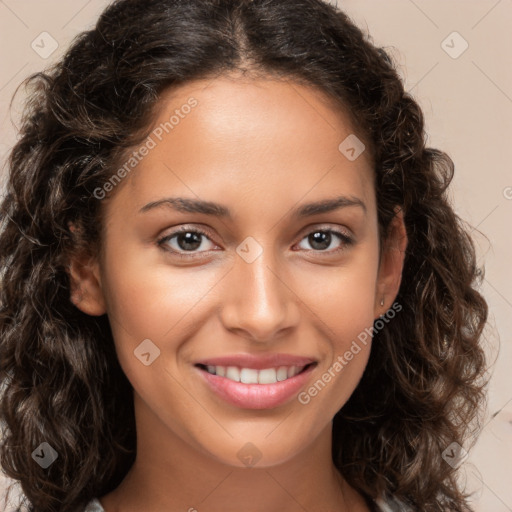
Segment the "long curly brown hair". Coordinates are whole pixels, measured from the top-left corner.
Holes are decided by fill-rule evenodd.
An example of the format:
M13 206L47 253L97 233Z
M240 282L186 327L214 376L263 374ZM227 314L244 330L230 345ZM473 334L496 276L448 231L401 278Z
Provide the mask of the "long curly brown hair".
M397 299L403 310L382 329L376 330L370 358L360 383L333 421L333 462L350 485L369 498L393 495L417 511L467 511L469 496L459 486L456 470L443 459L443 452L453 441L466 448L475 439L486 397L486 360L481 344L488 306L477 289L484 274L477 265L469 227L455 214L446 193L455 168L447 153L427 147L422 110L404 87L392 59L384 49L377 47L342 11L320 0L117 0L104 11L93 29L79 34L58 64L31 76L24 82L29 92L20 129L20 137L9 156L5 195L0 207L0 366L2 441L0 456L4 473L20 482L24 504L36 512L63 512L79 510L92 498L108 493L118 486L135 459L136 439L132 388L116 358L108 316L90 317L70 302L69 256L84 250L93 253L100 248L102 217L94 191L111 177L126 151L145 137L161 93L171 86L236 70L273 76L316 87L343 108L360 132L373 158L381 244L385 239L397 205L403 210L408 239L402 282ZM34 462L33 451L45 441L58 453L57 462L44 469ZM70 222L81 229L70 231Z

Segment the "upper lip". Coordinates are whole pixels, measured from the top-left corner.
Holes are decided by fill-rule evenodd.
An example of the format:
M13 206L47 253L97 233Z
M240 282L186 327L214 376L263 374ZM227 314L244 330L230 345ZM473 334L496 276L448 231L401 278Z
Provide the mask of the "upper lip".
M281 366L296 366L300 367L317 362L312 358L288 354L268 354L264 355L244 354L235 354L223 356L203 359L196 362L195 365L216 366L234 366L242 368L257 369L273 368Z

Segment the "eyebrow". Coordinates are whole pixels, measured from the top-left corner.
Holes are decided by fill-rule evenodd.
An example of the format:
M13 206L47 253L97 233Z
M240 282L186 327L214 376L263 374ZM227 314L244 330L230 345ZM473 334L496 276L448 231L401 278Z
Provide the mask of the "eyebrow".
M139 210L139 213L144 213L159 207L169 207L179 212L192 213L199 213L224 218L232 219L232 214L228 208L220 204L214 202L191 198L175 197L168 197L148 203ZM360 207L366 215L367 209L365 203L357 197L339 196L334 198L313 202L303 204L298 208L293 211L293 216L297 218L302 218L330 212L343 208L353 206Z

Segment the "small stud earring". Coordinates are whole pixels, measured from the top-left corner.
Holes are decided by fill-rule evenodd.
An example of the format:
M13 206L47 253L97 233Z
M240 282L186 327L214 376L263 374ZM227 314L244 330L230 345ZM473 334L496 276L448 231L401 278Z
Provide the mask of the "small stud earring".
M83 299L83 292L82 288L79 288L75 293L73 296L72 302L76 304L79 304Z
M384 299L382 298L380 302L380 305L383 306L384 306Z

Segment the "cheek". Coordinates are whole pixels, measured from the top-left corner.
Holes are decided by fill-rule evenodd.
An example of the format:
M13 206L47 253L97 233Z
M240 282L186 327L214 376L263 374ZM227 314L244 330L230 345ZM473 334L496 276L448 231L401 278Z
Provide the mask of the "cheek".
M313 424L327 417L332 418L347 401L360 381L367 364L371 348L378 259L376 247L366 247L365 250L359 251L351 263L331 270L331 275L327 276L317 273L315 277L308 277L308 289L315 290L310 296L310 301L322 322L324 338L329 339L329 350L313 382L298 397L299 403L305 407L304 414L310 418ZM313 287L315 281L317 286Z
M323 309L326 320L334 331L333 346L336 355L343 354L357 337L372 325L374 320L375 274L370 266L365 268L340 277L335 284L330 286L328 300L326 296L321 304L327 304Z
M369 243L359 247L354 251L338 266L318 266L313 269L304 270L298 273L299 279L298 286L302 299L327 325L332 330L331 335L338 339L346 340L347 337L355 334L373 323L375 294L378 269L378 261L377 244Z
M151 338L160 339L165 333L174 328L188 312L215 284L219 277L216 272L199 267L177 267L165 262L163 256L154 249L139 247L136 243L117 244L111 243L104 264L104 289L106 293L109 313L132 338Z
M143 367L133 352L148 338L160 351L157 367L165 363L165 367L175 367L181 346L193 337L201 322L207 320L205 310L214 294L216 284L221 280L226 270L216 270L198 267L176 268L168 264L152 262L143 251L131 250L128 246L118 250L110 250L105 261L102 283L107 300L108 314L119 361L127 376L136 379Z
M310 383L297 397L298 402L304 408L303 413L314 429L319 427L323 422L331 420L334 416L346 403L356 388L364 372L370 355L372 340L373 312L373 304L374 296L372 282L364 288L359 281L359 286L352 289L352 293L346 293L351 283L348 279L345 283L347 287L340 289L328 306L322 308L324 315L322 319L330 328L324 330L325 336L329 338L327 354L317 369L315 377Z

